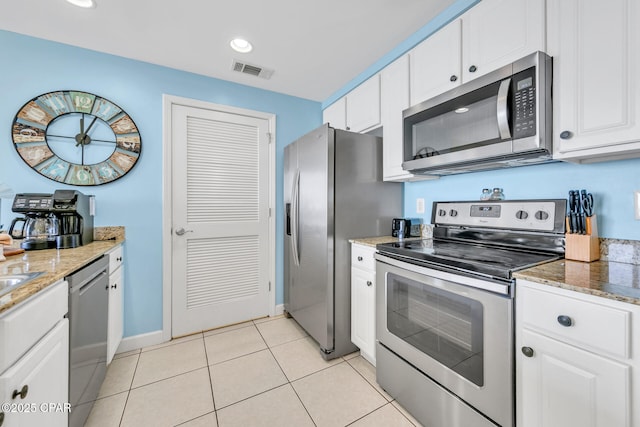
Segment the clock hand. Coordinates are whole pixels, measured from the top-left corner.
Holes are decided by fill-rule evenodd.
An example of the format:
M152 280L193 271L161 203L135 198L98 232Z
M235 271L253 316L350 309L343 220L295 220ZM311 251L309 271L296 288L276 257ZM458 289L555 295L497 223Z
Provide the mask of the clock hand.
M46 136L49 138L51 137L60 138L75 139L77 138L73 136L57 135L50 134ZM93 139L90 141L95 142L102 142L111 143L115 143L118 141L103 140L97 139Z
M80 134L84 134L84 114L83 112L80 121Z
M87 134L96 121L98 117L96 116L90 124L84 133L85 133L85 135Z
M98 117L96 116L89 125L85 132L84 131L83 135L81 139L81 142L83 146L86 144L86 138L87 140L89 130L90 130L96 121Z

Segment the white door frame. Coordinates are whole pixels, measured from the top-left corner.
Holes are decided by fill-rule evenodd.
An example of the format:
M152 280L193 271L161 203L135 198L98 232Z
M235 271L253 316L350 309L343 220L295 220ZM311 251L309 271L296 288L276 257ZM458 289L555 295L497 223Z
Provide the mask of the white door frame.
M173 105L179 105L248 116L268 120L270 136L269 143L269 213L269 268L270 294L269 315L274 316L276 307L275 274L276 241L275 236L275 198L276 166L275 162L276 144L275 126L276 114L244 109L192 99L163 94L163 187L162 218L163 304L163 323L162 334L163 342L169 341L172 337L172 311L171 307L172 291L172 201L171 191L172 187L172 128L171 113Z

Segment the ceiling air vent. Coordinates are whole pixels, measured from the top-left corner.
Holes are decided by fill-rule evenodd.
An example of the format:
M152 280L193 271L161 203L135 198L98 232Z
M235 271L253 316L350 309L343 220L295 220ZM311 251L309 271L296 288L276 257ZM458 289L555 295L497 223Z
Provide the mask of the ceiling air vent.
M269 69L259 66L238 61L234 59L232 65L232 69L235 71L255 76L266 79L268 79L273 75L274 70Z

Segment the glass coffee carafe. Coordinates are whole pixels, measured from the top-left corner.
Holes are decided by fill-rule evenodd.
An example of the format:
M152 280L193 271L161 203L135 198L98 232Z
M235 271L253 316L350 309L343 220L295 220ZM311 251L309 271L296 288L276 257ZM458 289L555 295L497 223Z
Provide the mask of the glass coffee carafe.
M37 214L28 214L24 220L23 233L24 239L20 246L26 250L41 249L48 249L56 247L56 240L59 230L58 218L54 214L48 213L39 213Z

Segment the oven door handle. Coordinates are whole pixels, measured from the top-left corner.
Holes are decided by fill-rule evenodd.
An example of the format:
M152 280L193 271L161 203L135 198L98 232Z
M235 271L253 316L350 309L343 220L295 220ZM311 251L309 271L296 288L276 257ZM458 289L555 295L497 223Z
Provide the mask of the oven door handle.
M508 102L508 98L511 81L511 78L507 78L500 83L497 96L497 119L499 132L501 140L511 139L511 133L509 125Z
M386 256L377 252L375 255L375 259L380 262L418 274L432 277L449 282L458 286L464 286L468 288L488 291L505 296L510 295L511 285L504 283L498 283L494 282L461 275L456 273L451 273L444 271L432 269L413 264ZM442 289L462 295L467 295L464 291L457 289L454 290L441 286ZM429 286L434 286L431 282Z

